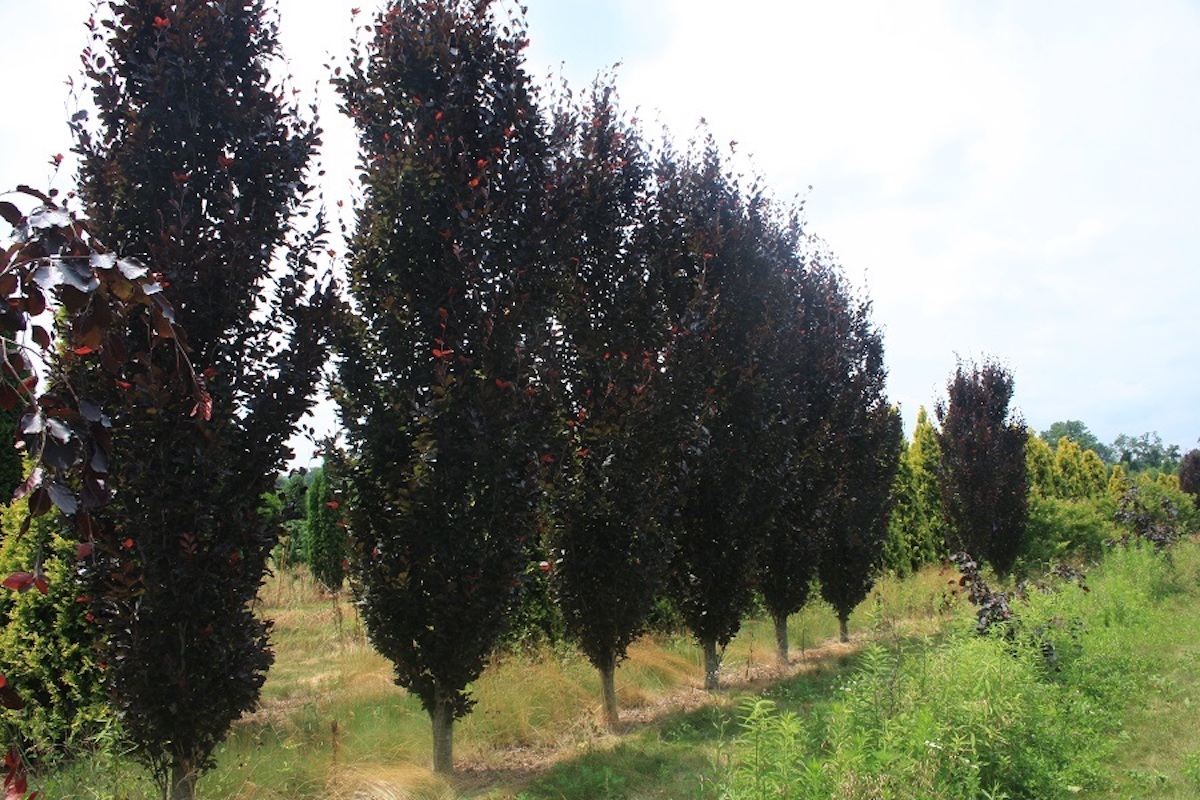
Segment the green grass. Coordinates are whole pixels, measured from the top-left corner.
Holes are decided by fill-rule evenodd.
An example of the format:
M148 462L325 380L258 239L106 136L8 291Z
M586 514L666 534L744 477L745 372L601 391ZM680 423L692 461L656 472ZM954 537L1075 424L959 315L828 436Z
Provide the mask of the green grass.
M1150 672L1145 676L1145 688L1130 705L1111 768L1113 785L1086 797L1107 800L1153 797L1165 800L1192 800L1200 795L1200 545L1194 543L1174 549L1170 577L1154 588L1161 605L1140 626L1140 639L1135 645L1144 652L1155 654Z
M238 723L218 754L218 767L199 782L202 798L485 798L489 800L569 800L589 798L731 798L731 775L746 762L747 713L767 707L775 719L789 715L796 729L774 731L791 753L816 746L810 762L842 771L841 797L889 796L873 776L910 766L910 788L937 781L953 764L932 759L928 742L947 735L946 709L959 709L953 722L979 739L1025 737L1033 744L1020 768L1088 798L1200 797L1200 545L1184 544L1166 562L1149 552L1117 553L1091 579L1092 589L1033 594L1031 616L1044 621L1060 660L1048 683L1035 662L1014 668L1011 654L971 635L973 612L949 590L954 575L931 569L905 581L885 579L851 619L852 645L836 644L837 622L831 610L817 602L789 620L793 662L784 674L775 665L773 628L767 620L750 620L725 652L722 693L703 693L699 652L687 637L652 637L637 643L616 677L626 729L615 735L599 727L598 677L583 657L557 651L506 656L490 667L473 689L479 705L455 730L459 774L449 783L429 772L430 727L421 706L393 684L389 664L372 651L346 597L338 610L302 572L274 577L263 592L262 613L275 620L276 663L264 688L262 709ZM117 755L107 755L40 780L46 797L141 799L157 796L139 770ZM1058 766L1066 751L1062 731L1082 721L1097 735L1069 775ZM857 692L859 727L846 724L849 691ZM1032 727L1024 704L1053 709ZM880 772L854 766L852 757L875 764Z

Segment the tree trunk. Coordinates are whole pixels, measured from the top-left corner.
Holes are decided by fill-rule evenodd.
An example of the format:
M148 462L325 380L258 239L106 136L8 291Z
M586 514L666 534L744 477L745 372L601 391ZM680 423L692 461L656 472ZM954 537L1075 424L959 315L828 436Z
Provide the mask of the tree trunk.
M614 731L617 727L619 722L619 709L615 686L615 678L616 660L612 659L599 669L601 678L601 683L605 724L610 731Z
M787 666L789 662L789 638L787 625L788 617L786 614L776 614L773 616L775 628L775 636L778 662L780 666Z
M846 643L850 641L848 628L849 618L849 612L838 612L840 641Z
M715 691L719 688L720 658L718 654L715 640L705 640L701 642L703 651L705 676L704 681L704 689L708 691Z
M434 772L441 775L450 775L454 772L453 755L453 726L454 718L452 705L448 698L442 697L439 691L435 696L434 706L430 713L433 732L433 758Z
M195 796L198 773L187 761L175 760L171 766L170 786L169 795L170 800L193 800Z

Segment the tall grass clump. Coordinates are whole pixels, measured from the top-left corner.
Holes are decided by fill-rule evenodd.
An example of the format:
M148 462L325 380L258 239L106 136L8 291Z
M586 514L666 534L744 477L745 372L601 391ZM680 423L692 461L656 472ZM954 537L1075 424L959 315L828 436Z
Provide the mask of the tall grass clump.
M752 798L979 798L1062 797L1110 783L1108 766L1127 709L1144 689L1171 636L1171 611L1166 598L1195 588L1189 569L1181 569L1175 552L1140 543L1110 551L1094 575L1082 582L1077 575L1051 576L1011 600L1012 617L980 633L965 621L940 642L868 646L855 669L832 697L818 702L806 720L775 708L770 700L754 699L743 706L741 730L729 749L721 796L729 800Z

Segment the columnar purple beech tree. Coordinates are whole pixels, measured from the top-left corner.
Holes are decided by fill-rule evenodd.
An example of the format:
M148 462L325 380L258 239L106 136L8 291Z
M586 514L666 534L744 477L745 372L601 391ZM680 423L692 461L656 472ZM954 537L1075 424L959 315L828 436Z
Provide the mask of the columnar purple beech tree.
M845 307L844 288L834 270L819 258L802 258L803 246L799 227L794 220L775 229L776 247L771 250L781 281L771 304L772 336L762 345L767 356L764 390L779 413L768 456L776 467L760 498L773 504L772 513L761 531L762 540L757 565L757 580L766 607L774 621L777 655L780 663L787 663L789 647L787 620L807 603L816 570L828 494L837 486L827 455L830 426L838 389L850 376L839 372L844 360L838 358L842 345L836 325L839 305Z
M665 467L667 450L662 431L661 353L667 333L661 297L661 264L647 245L647 227L652 209L652 166L636 129L619 114L612 86L597 84L581 109L565 103L556 115L552 139L555 157L547 208L554 264L560 275L556 316L559 346L555 356L559 414L564 435L551 495L555 516L553 580L568 630L601 676L605 721L612 728L619 720L614 674L630 643L641 633L664 578L671 551L670 537L661 520L669 500Z
M848 615L869 593L882 562L893 488L902 441L899 413L887 403L882 336L870 321L870 302L853 296L840 274L831 271L825 282L826 313L820 324L823 334L838 343L832 355L833 396L826 419L826 438L820 449L828 487L820 499L818 575L822 597L836 609L842 641L848 640Z
M941 456L939 472L944 509L948 524L947 539L951 549L968 552L973 558L985 560L1000 573L1009 573L1022 551L1028 514L1028 477L1026 461L1026 439L1030 435L1020 419L1011 415L1009 406L1014 386L1012 374L996 361L986 361L981 365L959 363L947 387L947 398L936 405L936 414L941 426L938 439Z
M1179 482L1181 491L1190 494L1196 498L1200 498L1200 450L1194 449L1186 453L1181 460L1179 470Z
M752 597L751 580L760 531L770 518L771 504L759 502L756 493L776 464L764 457L777 415L762 387L761 366L770 337L766 301L775 266L766 254L768 204L756 189L747 193L737 184L710 138L698 154L683 158L669 152L662 157L658 174L659 219L656 245L666 257L666 296L673 326L664 361L665 391L671 408L666 429L674 442L675 507L670 519L676 547L670 582L684 619L704 651L706 689L718 688L719 652L737 632Z
M837 486L829 496L830 509L826 518L827 530L822 539L818 571L821 595L834 608L839 621L839 635L843 642L849 641L849 615L871 592L882 563L895 476L898 468L903 435L900 413L877 394L850 411L851 421L837 436Z
M127 0L109 3L91 23L95 40L83 59L98 117L94 124L77 114L74 123L80 160L80 193L96 234L125 257L127 275L152 267L157 311L136 317L125 334L108 331L99 309L72 322L73 354L101 353L99 367L84 359L67 364L106 410L111 440L113 503L95 514L94 550L85 563L93 585L95 617L101 624L110 691L135 755L150 768L167 796L186 799L234 720L255 706L271 658L267 625L252 610L274 540L255 510L288 455L287 440L310 401L323 364L328 293L312 292L312 254L320 248L321 225L313 222L300 242L288 236L292 220L305 209L305 169L317 142L317 130L281 99L285 91L268 74L278 51L275 17L260 0L237 2ZM184 346L196 368L199 393L163 384L161 376L177 373ZM87 507L96 489L85 477L82 504ZM177 319L189 330L185 345L170 323ZM116 369L135 353L128 370Z
M452 722L471 711L468 685L479 676L505 626L527 561L525 540L538 530L540 467L560 457L549 449L545 346L550 333L541 221L547 177L545 139L521 56L525 35L516 21L502 28L489 2L398 0L374 18L367 42L356 44L348 67L335 82L358 131L363 199L350 245L349 286L356 314L347 317L338 334L341 415L350 449L342 475L349 494L351 536L356 548L353 582L369 638L394 667L396 682L420 698L433 723L435 770L453 771Z

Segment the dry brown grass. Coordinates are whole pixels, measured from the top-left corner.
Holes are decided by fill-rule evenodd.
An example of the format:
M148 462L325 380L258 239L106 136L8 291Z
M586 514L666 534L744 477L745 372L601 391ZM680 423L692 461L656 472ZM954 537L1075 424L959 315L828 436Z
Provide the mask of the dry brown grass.
M749 621L724 653L723 691L714 695L701 689L703 675L698 649L688 637L649 637L634 644L616 674L623 724L616 734L603 728L597 673L583 657L553 652L506 656L490 666L472 688L477 704L473 713L456 725L457 793L429 771L430 722L417 701L393 685L391 665L371 649L347 596L338 597L339 606L304 572L291 572L269 580L261 595L264 613L274 620L277 660L265 687L262 709L237 726L255 759L301 762L309 784L325 785L323 796L342 800L473 796L501 786L523 785L555 764L583 753L616 746L630 735L684 713L712 706L726 706L777 681L839 662L867 641L866 631L936 620L944 577L921 575L915 587L887 581L851 622L856 638L847 646L832 640L837 624L831 612L819 603L791 619L792 659L786 667L777 666L772 627L765 621ZM236 797L266 797L247 779ZM262 765L254 776L261 784L271 768ZM264 745L262 731L273 732L270 746Z

